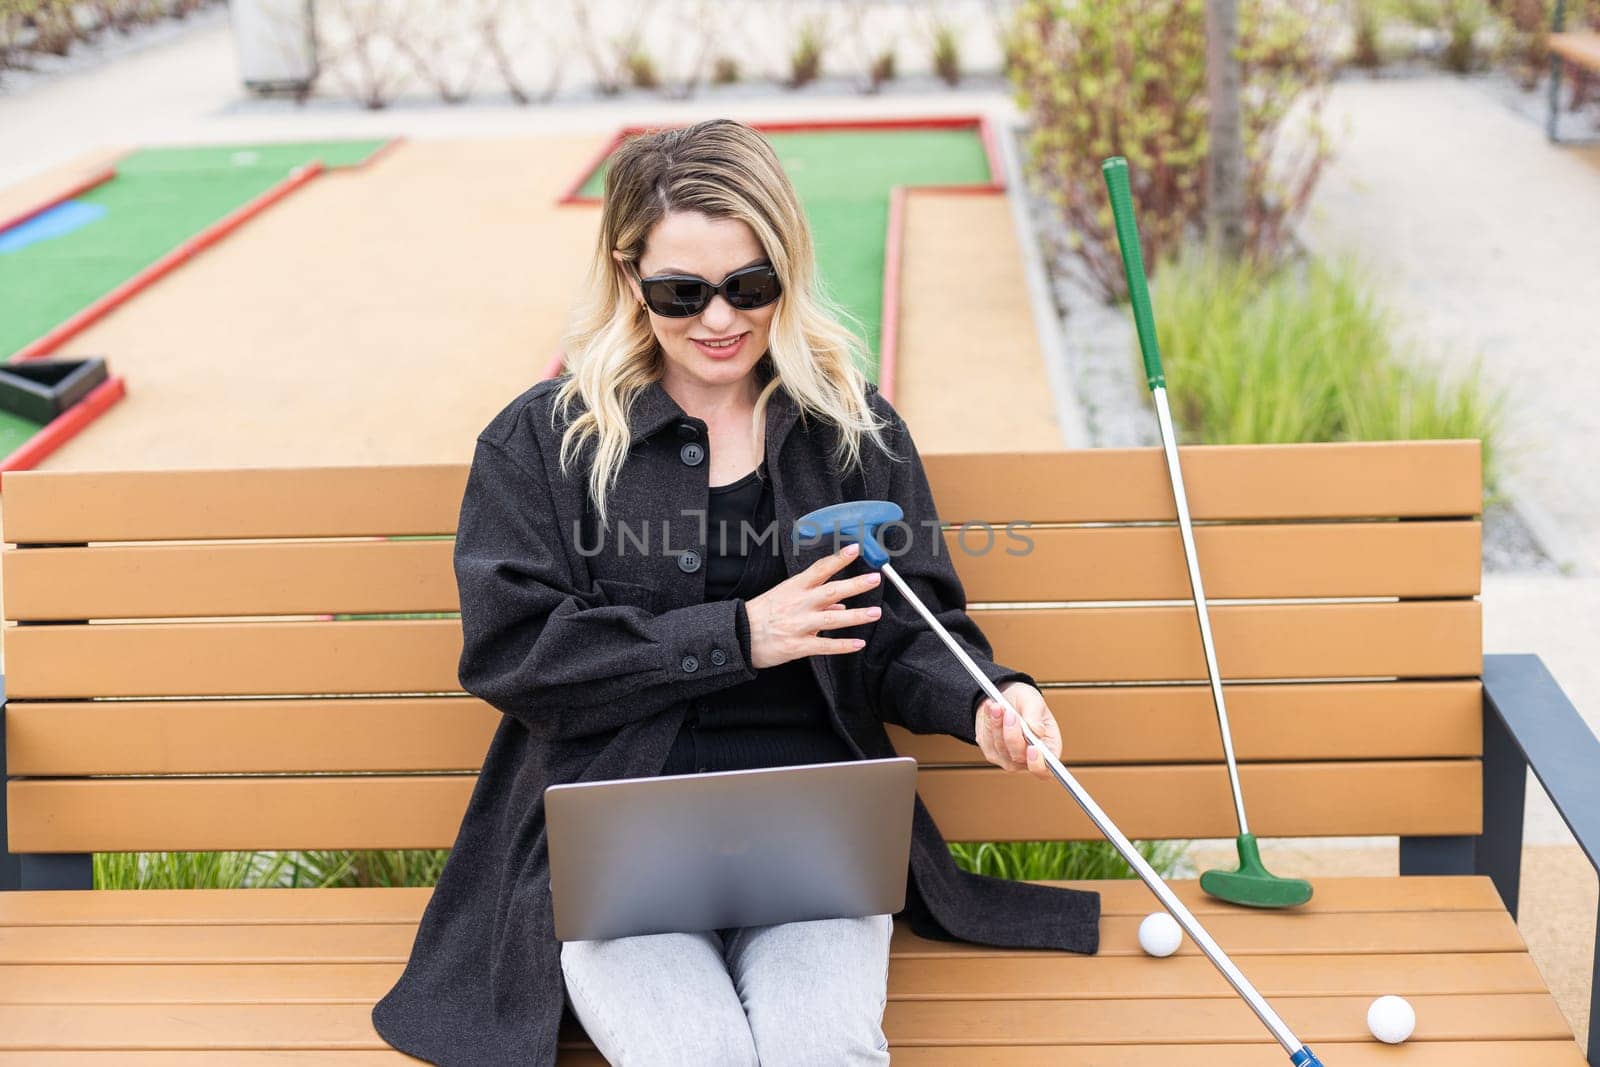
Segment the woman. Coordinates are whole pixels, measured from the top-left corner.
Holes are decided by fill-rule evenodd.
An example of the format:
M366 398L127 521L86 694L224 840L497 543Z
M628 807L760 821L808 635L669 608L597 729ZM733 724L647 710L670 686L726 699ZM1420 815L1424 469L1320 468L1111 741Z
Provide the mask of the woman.
M906 424L858 370L862 346L819 292L806 217L769 144L746 124L720 119L629 140L612 158L586 304L567 343L569 375L534 385L501 411L479 435L456 534L455 566L462 605L461 685L503 712L445 868L424 912L404 974L373 1010L373 1026L395 1047L439 1064L553 1064L564 1002L611 1063L881 1063L890 916L567 943L554 940L542 795L548 784L894 755L882 724L965 738L1001 769L1049 776L1043 762L903 598L884 595L875 572L856 563L855 546L809 545L791 537L796 517L838 500L889 499L901 504L910 536L890 547L897 571L1057 754L1058 726L1029 675L993 663L944 546L928 484ZM958 870L921 800L917 800L905 919L922 936L1096 952L1098 895L976 876Z

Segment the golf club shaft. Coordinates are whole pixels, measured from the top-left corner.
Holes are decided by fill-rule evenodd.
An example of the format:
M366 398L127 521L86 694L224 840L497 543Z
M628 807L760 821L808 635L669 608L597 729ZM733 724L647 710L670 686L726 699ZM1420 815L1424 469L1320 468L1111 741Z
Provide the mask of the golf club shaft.
M1127 161L1121 157L1111 157L1102 163L1126 276L1136 330L1147 379L1157 410L1163 447L1172 486L1193 599L1201 633L1203 649L1241 837L1250 835L1236 760L1193 537L1191 520L1184 488L1156 330L1134 212Z
M1240 835L1250 834L1245 810L1228 715L1218 668L1208 610L1200 572L1187 499L1181 472L1174 430L1165 385L1155 385L1152 392L1158 416L1163 447L1173 492L1194 606L1198 621L1211 691L1219 725Z
M1172 890L1055 755L1042 743L1030 726L896 572L891 562L879 567L952 652L989 697L1013 713L1027 742L1038 749L1054 777L1064 786L1101 833L1113 845L1195 943L1201 949L1291 1057L1302 1057L1304 1046ZM1312 1062L1296 1058L1296 1062Z

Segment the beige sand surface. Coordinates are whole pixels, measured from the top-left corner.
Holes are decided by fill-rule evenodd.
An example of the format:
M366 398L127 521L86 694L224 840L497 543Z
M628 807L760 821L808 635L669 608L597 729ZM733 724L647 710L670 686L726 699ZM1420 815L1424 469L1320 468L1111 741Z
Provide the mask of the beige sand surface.
M119 147L104 147L80 155L68 162L45 170L14 184L0 188L0 221L11 219L25 211L29 211L65 192L81 181L104 169L125 153L126 149Z
M67 353L101 353L128 383L128 397L40 465L45 469L136 468L392 463L467 460L476 434L500 407L538 378L552 354L590 253L597 211L587 206L557 208L555 199L602 143L598 136L407 141L363 169L327 172L73 340Z
M922 452L1054 450L1064 446L1051 387L1036 330L1018 241L1006 196L911 191L907 198L901 290L900 344L894 403L910 425Z
M430 462L468 459L474 435L500 407L538 377L557 345L590 255L598 210L590 206L557 206L555 200L604 141L597 137L408 140L364 169L327 172L69 343L64 354L103 354L128 384L128 397L40 466L47 469ZM897 401L927 450L1057 448L1062 444L1008 205L1003 197L913 193L908 205Z

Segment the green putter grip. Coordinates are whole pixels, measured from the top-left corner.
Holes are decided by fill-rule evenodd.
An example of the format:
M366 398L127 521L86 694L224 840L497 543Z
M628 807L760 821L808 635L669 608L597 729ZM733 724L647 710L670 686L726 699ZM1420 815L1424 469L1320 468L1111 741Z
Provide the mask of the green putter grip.
M1102 168L1110 199L1148 385L1151 390L1166 386L1157 340L1150 298L1133 207L1127 160L1116 155L1103 161Z

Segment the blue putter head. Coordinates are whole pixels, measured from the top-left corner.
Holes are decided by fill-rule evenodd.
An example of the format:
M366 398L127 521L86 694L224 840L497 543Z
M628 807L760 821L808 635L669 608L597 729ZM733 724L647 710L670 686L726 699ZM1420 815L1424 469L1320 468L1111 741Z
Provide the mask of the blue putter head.
M1322 1067L1322 1063L1308 1047L1303 1047L1291 1056L1292 1067Z
M877 570L891 558L875 537L876 527L903 519L903 510L891 501L865 500L840 503L815 510L795 521L794 538L815 542L828 537L860 541L862 548L860 557Z

